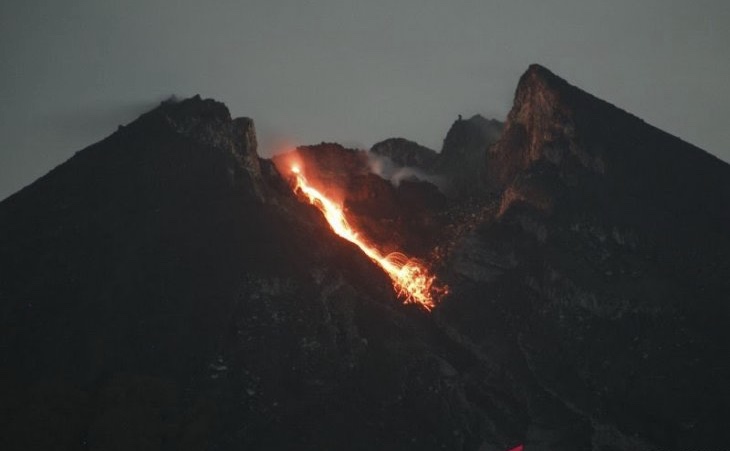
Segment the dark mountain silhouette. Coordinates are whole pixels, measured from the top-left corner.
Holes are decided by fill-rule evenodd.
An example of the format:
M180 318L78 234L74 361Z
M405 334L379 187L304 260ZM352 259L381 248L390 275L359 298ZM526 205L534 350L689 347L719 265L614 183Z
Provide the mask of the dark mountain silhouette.
M318 181L338 189L352 221L386 251L403 250L428 263L451 291L431 313L399 303L385 275L352 245L334 236L318 211L299 201L290 189L282 158L260 159L252 120L231 118L224 104L199 98L166 102L104 140L85 149L31 185L0 203L0 393L2 400L1 449L421 449L503 450L523 442L526 449L708 449L727 442L730 399L726 328L730 290L730 166L571 85L540 66L531 66L519 82L512 111L504 124L478 116L453 123L440 154L401 138L374 145L372 153L447 181L445 193L426 180L407 179L396 186L370 171L367 153L333 144L300 147L295 151Z
M438 159L439 154L433 150L426 147L422 146L415 142L402 138L390 138L373 145L370 150L372 153L390 158L395 164L404 167L416 167L424 169L431 169Z
M258 160L250 119L232 119L221 103L195 98L163 105L108 138L88 148L0 205L2 295L2 449L311 449L437 447L462 441L452 430L464 430L477 416L457 387L443 394L433 392L433 384L450 384L454 374L442 356L449 353L420 311L400 306L386 277L352 246L334 237L317 211L297 201L269 162ZM427 407L440 402L456 406L460 414L447 419L440 410Z
M452 125L448 131L440 153L403 138L391 138L375 144L370 150L372 154L389 158L397 166L417 169L428 175L438 175L439 184L446 193L456 197L474 197L479 198L485 189L485 150L499 139L504 124L494 119L486 119L478 114L465 120L460 117Z
M597 449L627 449L709 447L725 441L728 433L722 425L730 416L728 390L722 387L730 372L723 350L728 339L723 325L728 317L730 239L725 232L730 224L730 167L707 153L645 123L635 117L572 86L542 67L533 65L522 77L502 136L487 152L485 181L500 202L497 211L454 242L451 260L446 265L462 283L452 284L464 293L454 292L441 312L457 331L472 330L471 339L497 356L509 353L526 367L525 385L534 383L548 395L527 397L532 420L527 440L557 449L588 431L583 447Z
M478 196L482 189L485 175L484 170L484 158L485 150L499 139L503 126L501 122L492 119L488 120L478 114L468 119L459 119L453 123L444 140L439 160L436 165L437 171L448 175L452 186L459 195L467 195Z

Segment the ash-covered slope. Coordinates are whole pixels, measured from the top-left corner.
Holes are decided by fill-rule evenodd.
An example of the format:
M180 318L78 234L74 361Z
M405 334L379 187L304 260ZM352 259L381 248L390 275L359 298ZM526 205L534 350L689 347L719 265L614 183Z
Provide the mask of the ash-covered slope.
M100 142L85 149L41 179L0 204L0 397L2 401L0 448L7 450L58 449L114 450L119 449L407 449L476 448L487 439L501 448L513 443L514 436L481 432L484 413L465 396L448 347L418 309L404 307L396 300L388 279L352 246L335 237L317 211L297 201L270 162L258 159L253 124L249 119L232 119L224 104L198 98L164 104Z

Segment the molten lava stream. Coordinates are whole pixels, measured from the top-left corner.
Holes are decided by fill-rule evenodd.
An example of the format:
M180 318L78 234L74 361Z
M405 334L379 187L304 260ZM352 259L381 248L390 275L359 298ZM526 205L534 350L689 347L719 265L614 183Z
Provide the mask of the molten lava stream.
M310 185L300 168L296 165L291 167L295 182L294 190L304 195L310 203L320 210L336 234L355 244L369 257L382 268L391 279L395 290L405 303L416 303L429 311L435 306L435 296L445 292L447 288L437 288L434 284L435 278L423 264L399 252L395 252L384 256L356 232L347 220L342 206L326 197L322 192Z

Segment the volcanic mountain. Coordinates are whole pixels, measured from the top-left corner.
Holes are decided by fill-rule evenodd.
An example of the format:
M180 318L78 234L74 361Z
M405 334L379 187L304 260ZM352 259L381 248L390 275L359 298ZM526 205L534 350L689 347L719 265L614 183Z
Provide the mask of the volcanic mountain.
M454 121L439 153L402 138L386 139L368 151L327 143L290 149L270 160L258 156L253 120L233 117L222 103L197 97L161 104L0 203L0 380L2 449L162 450L319 449L414 449L505 450L523 443L525 449L566 450L710 449L730 441L730 366L727 355L730 285L730 165L573 86L539 65L532 65L520 79L511 112L504 123L479 116ZM299 173L336 203L354 229L384 255L396 252L420 262L438 281L432 310L406 302L386 273L355 245L335 234L316 203L311 204L295 182Z

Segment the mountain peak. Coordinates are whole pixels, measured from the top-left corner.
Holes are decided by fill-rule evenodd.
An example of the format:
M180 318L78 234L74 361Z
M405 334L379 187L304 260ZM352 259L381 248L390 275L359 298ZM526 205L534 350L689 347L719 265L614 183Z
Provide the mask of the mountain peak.
M217 118L222 120L231 119L230 113L227 107L224 103L208 98L204 99L198 94L188 98L180 99L175 97L162 101L159 106L152 111L156 111L165 114L177 116L196 116L212 118Z
M515 104L520 104L525 101L534 101L541 96L545 96L545 100L556 100L569 101L582 95L591 97L595 100L600 100L596 98L576 87L547 68L538 64L531 64L520 78L516 89L515 98Z
M399 137L373 145L372 154L391 157L400 168L379 170L366 152L331 143L300 147L270 160L258 159L253 120L232 117L225 104L204 98L170 99L106 139L83 150L25 190L0 203L0 389L6 421L0 423L3 449L76 448L82 438L90 449L124 448L187 449L324 449L359 448L502 450L524 442L537 449L708 449L730 439L726 426L730 400L724 388L730 375L726 354L730 268L730 166L577 88L535 64L522 75L506 125L477 115L453 121L440 154ZM375 255L419 278L432 274L449 289L432 315L397 302L398 295ZM360 241L337 235L337 227L349 229Z
M76 198L91 202L165 203L171 199L192 198L204 191L223 193L235 189L246 193L248 199L263 202L265 197L262 171L257 151L257 140L253 120L245 117L233 119L224 103L196 96L181 100L173 98L164 101L106 138L79 151L71 158L37 181L7 199L11 203L47 204L64 203L66 198Z
M491 185L502 186L509 182L518 174L539 160L558 167L570 167L571 173L579 169L601 174L605 171L604 154L598 149L585 145L583 138L593 133L595 119L588 126L582 118L600 116L609 122L615 120L638 119L574 86L541 65L532 64L520 78L515 93L513 105L500 140L489 152L488 178Z
M640 197L650 203L672 205L681 202L685 211L697 211L703 208L716 213L712 205L728 198L730 186L726 183L730 167L703 151L645 122L631 114L574 86L544 67L534 64L521 76L515 94L514 103L498 142L489 148L487 155L486 183L490 188L499 190L509 187L514 191L530 180L530 190L520 189L524 198L528 192L554 192L556 187L562 187L560 191L595 200L599 198L616 200L619 194L627 201ZM727 214L718 214L718 218L727 221ZM682 184L668 182L682 180ZM694 178L692 174L704 174Z
M542 83L546 85L557 86L561 85L565 86L569 85L569 83L545 67L539 64L531 64L521 77L518 86L518 90L521 85L528 83Z
M373 145L370 150L374 154L387 157L399 166L404 166L424 168L428 168L432 167L438 157L438 153L431 149L421 145L413 141L400 137L396 138L390 138L379 142Z
M258 145L254 122L250 117L232 118L229 109L224 103L211 99L203 99L199 94L192 97L180 100L173 98L161 102L159 106L142 116L129 127L133 129L138 128L144 133L164 127L170 128L177 134L189 140L232 156L237 160L238 166L246 171L253 180L261 180L261 171L257 149Z

